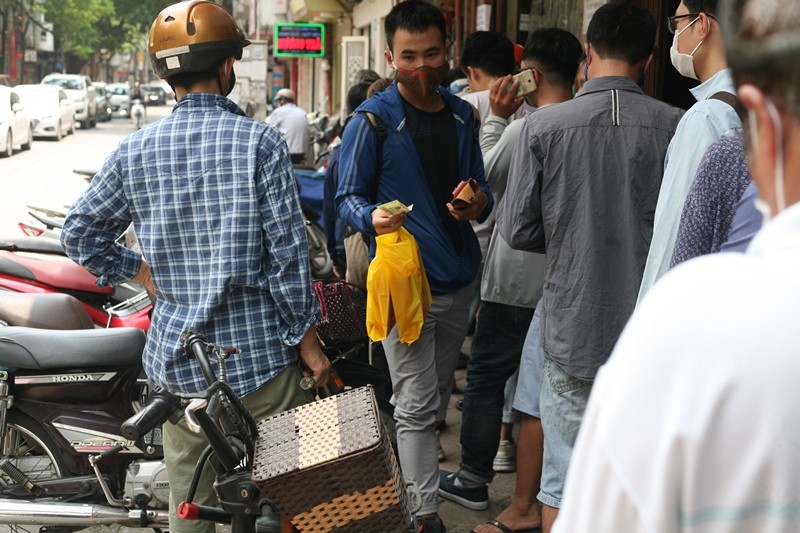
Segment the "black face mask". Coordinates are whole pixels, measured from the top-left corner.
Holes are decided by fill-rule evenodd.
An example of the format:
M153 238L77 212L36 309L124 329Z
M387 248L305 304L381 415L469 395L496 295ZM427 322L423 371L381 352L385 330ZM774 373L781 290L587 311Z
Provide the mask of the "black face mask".
M232 67L231 72L228 78L227 82L227 91L223 90L222 81L218 71L218 83L221 93L227 97L231 93L234 86L236 82L236 76L235 71Z
M233 88L234 88L236 81L236 75L234 70L232 67L231 72L231 73L228 80L228 86L227 91L225 95L226 97L231 93Z

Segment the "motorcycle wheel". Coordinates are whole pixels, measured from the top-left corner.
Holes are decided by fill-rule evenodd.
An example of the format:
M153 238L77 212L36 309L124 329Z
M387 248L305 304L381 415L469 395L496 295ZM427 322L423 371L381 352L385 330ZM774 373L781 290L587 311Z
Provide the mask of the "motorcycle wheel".
M325 234L321 227L306 219L305 222L306 234L308 243L312 277L315 279L326 279L331 277L333 273L333 263L327 251Z
M8 414L5 447L2 451L2 458L8 460L34 481L60 478L68 474L68 469L55 443L34 420L12 409ZM40 525L18 525L0 525L0 532L5 533L30 532L34 533L40 531ZM15 483L6 474L0 471L0 483L7 485Z

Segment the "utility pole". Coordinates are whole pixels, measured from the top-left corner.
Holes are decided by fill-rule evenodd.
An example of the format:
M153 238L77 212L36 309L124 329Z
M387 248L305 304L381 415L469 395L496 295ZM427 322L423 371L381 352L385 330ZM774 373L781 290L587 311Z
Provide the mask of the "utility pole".
M8 74L9 70L9 54L10 28L11 24L9 21L13 20L12 8L7 0L0 0L0 31L2 34L2 38L0 41L0 72Z

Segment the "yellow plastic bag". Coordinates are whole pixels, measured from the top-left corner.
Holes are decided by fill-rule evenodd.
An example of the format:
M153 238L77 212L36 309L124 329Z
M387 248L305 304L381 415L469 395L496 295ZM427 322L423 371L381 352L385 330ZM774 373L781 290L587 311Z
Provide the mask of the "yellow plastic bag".
M376 254L369 266L367 278L367 330L371 340L377 341L385 339L392 327L396 324L400 341L409 344L417 340L432 300L430 289L416 240L405 228L401 227L398 231L376 237Z

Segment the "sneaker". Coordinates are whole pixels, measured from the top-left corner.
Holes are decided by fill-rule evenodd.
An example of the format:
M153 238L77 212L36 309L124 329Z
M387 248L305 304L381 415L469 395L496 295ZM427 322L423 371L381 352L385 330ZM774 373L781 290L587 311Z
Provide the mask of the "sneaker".
M502 440L499 444L498 452L493 461L493 468L495 472L504 473L512 473L516 471L516 446L513 440Z
M423 517L417 517L416 522L416 531L419 533L446 533L446 529L441 519L437 513L432 515L427 515Z
M488 488L486 484L472 488L456 486L456 472L440 471L440 476L438 494L445 499L455 502L469 509L478 511L487 509L489 507Z
M438 461L443 463L447 458L441 443L441 430L436 428L435 432L436 444Z

